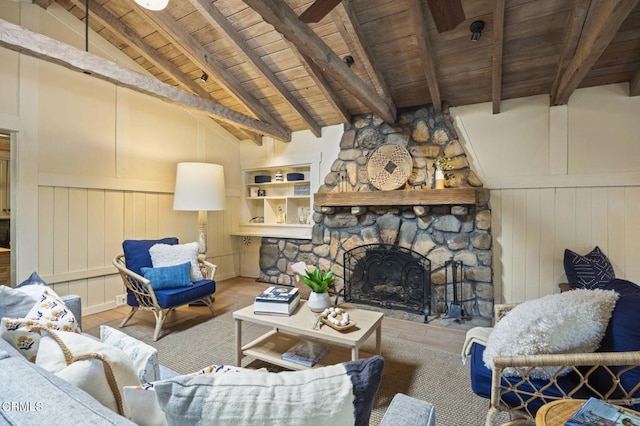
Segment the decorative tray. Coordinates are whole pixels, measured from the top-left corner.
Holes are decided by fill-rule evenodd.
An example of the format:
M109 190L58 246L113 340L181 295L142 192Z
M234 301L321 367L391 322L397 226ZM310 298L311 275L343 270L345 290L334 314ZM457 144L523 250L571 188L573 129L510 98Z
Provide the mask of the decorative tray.
M322 323L323 323L339 331L347 330L351 328L357 324L349 319L349 313L343 309L339 307L331 307L326 309L320 314Z
M326 318L322 318L322 323L327 325L339 331L344 331L349 329L356 325L355 321L350 321L344 326L337 325L332 323L328 320Z

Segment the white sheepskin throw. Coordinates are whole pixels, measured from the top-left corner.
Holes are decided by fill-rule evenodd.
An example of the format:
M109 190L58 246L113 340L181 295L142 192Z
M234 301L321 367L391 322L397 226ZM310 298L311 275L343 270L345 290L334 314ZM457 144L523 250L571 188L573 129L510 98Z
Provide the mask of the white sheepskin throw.
M619 295L615 291L577 289L571 291L547 296L522 303L506 314L495 326L493 331L489 336L483 356L483 360L487 368L492 369L494 356L573 353L584 353L593 352L598 348ZM558 371L559 367L536 368L531 374L531 378L547 379ZM504 374L508 376L521 376L515 368L506 368Z
M199 245L196 241L191 243L171 245L159 243L154 245L148 250L151 258L153 267L159 267L179 265L188 261L191 262L191 281L196 282L202 280L203 276L197 260Z

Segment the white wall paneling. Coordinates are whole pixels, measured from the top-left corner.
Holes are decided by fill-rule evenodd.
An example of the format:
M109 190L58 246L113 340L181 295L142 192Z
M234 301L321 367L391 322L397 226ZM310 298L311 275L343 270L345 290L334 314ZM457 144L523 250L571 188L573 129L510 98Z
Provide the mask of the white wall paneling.
M584 255L598 245L607 255L614 266L617 277L640 283L640 227L637 220L640 215L640 187L595 187L587 188L574 188L514 189L491 190L491 204L493 215L494 261L494 283L496 287L496 302L515 303L558 292L557 283L566 282L563 264L563 258L565 247Z
M115 306L115 296L124 293L123 283L110 261L122 251L121 244L124 239L153 239L176 235L181 242L195 241L197 225L196 212L180 212L172 210L173 194L106 190L90 188L40 186L38 203L39 233L39 274L60 294L74 293L82 296L83 307L86 313L97 312ZM239 253L232 243L228 227L230 212L211 212L209 217L210 225L208 243L209 260L218 265L217 281L237 275Z

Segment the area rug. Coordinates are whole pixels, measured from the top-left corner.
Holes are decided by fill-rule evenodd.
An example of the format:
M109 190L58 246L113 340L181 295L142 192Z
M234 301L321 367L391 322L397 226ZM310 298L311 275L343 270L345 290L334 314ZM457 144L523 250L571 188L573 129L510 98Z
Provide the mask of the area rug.
M370 424L378 425L394 395L399 392L433 403L436 409L437 426L483 425L488 406L488 400L476 396L470 389L468 366L462 365L460 356L432 349L427 345L385 336L383 328L382 353L385 360L384 377L377 393ZM158 342L152 340L154 320L150 313L139 312L122 331L151 345L158 349L160 363L180 373L189 373L211 364L233 364L235 359L235 330L232 312L243 307L233 305L223 306L216 304L216 317L211 317L206 308L190 308L190 312L202 312L197 315L185 314L179 309L164 327ZM253 340L268 330L265 326L243 322L243 343ZM243 367L266 367L272 371L279 371L278 367L248 358L243 358ZM362 349L373 351L375 338L372 337ZM117 321L106 325L117 327Z

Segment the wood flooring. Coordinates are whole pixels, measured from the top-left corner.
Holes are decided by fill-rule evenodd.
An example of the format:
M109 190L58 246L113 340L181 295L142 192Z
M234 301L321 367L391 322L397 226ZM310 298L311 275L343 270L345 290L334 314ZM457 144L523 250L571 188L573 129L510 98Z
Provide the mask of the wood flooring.
M423 343L434 349L454 354L460 354L466 331L399 319L391 318L385 316L382 323L383 336L390 336L408 341ZM251 278L236 277L231 279L217 282L214 307L217 311L233 305L247 306L252 303L256 295L270 284L260 283ZM83 331L99 337L99 326L109 321L120 320L126 316L130 309L127 305L92 315L83 316L82 321ZM133 327L147 328L152 331L156 321L150 312L137 312L135 318L142 321L134 321L126 328ZM205 307L185 307L178 308L178 314L183 322L185 315L201 315L203 310L209 310ZM171 327L171 321L173 317L169 317L164 327Z

